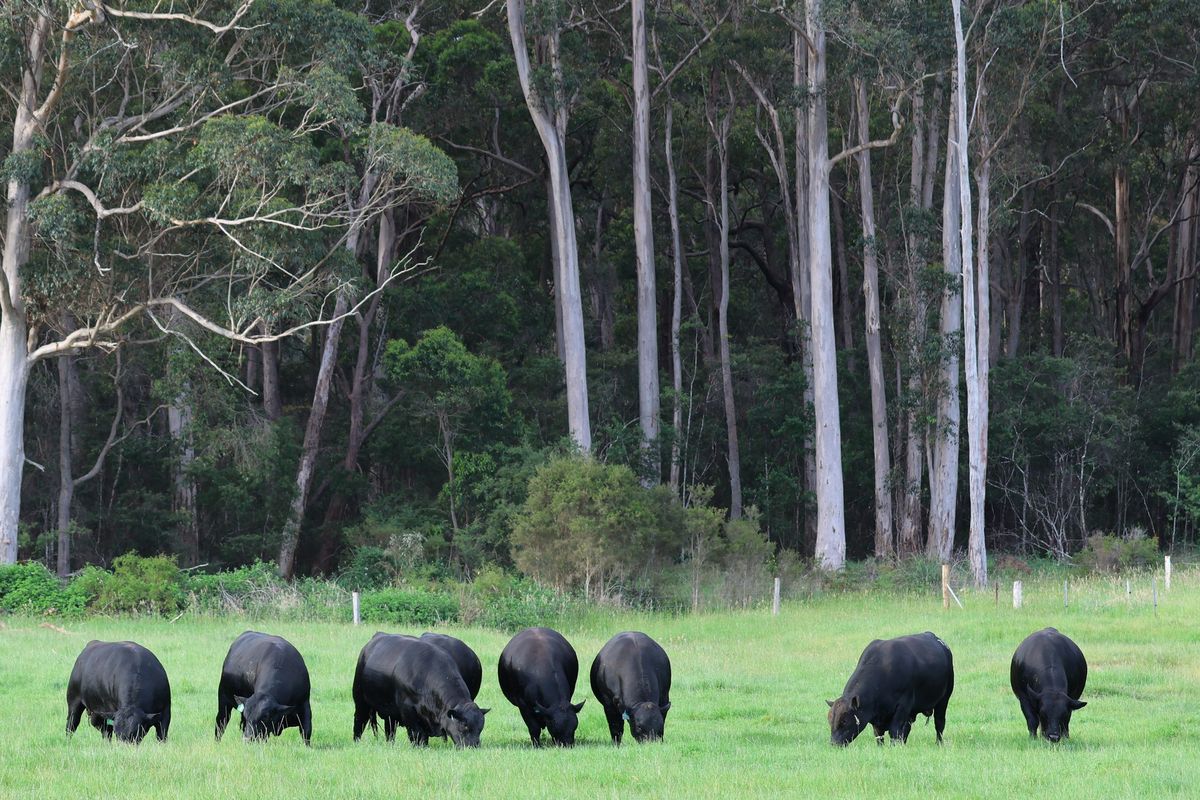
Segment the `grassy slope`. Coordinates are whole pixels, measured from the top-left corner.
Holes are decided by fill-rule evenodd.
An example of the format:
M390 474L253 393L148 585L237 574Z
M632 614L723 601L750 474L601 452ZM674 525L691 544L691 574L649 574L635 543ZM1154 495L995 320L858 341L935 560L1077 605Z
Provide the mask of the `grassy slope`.
M777 795L912 798L1055 796L1081 800L1121 797L1198 796L1200 783L1200 574L1182 575L1156 618L1148 607L1148 587L1126 604L1123 585L1095 583L1075 590L1070 611L1061 607L1061 587L1026 587L1026 609L995 608L991 594L966 596L967 610L944 612L935 598L852 596L788 605L778 620L758 612L675 618L634 615L598 616L565 632L580 652L582 675L576 698L591 697L581 716L580 745L572 751L531 749L517 712L500 696L493 667L507 636L485 630L453 630L475 647L486 667L480 704L492 707L480 750L459 752L440 741L424 752L371 739L352 743L350 686L356 655L373 630L322 624L254 624L289 638L305 654L314 682L314 749L306 752L294 730L266 744L246 745L235 732L219 744L212 740L216 679L229 641L248 625L240 621L103 620L65 625L68 634L40 626L37 620L5 619L0 636L0 797L253 798L366 797L756 797ZM928 629L940 634L954 651L957 675L944 748L936 747L932 729L920 717L907 747L876 747L866 735L845 751L829 747L824 699L836 697L868 640ZM91 638L138 640L156 652L172 677L174 719L168 744L148 740L142 747L106 744L86 723L72 741L63 737L65 681L77 652ZM674 663L674 687L665 743L655 746L609 747L603 716L587 685L586 669L608 635L629 628L645 629L666 647ZM1051 623L1077 640L1089 659L1088 707L1076 715L1071 744L1054 747L1029 740L1006 678L1011 653L1024 634Z

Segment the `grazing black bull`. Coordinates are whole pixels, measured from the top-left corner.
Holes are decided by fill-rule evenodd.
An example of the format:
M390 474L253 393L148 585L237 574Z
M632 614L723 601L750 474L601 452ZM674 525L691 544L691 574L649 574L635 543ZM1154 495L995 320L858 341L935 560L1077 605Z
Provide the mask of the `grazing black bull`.
M376 633L362 650L356 668L352 690L355 705L354 740L359 740L367 724L377 730L377 717L383 717L388 741L393 741L397 725L404 727L413 745L426 746L431 736L449 737L457 747L479 747L486 709L481 709L475 703L455 661L445 650L425 640L409 636Z
M893 741L905 742L918 712L933 717L938 743L942 742L946 711L954 683L952 655L945 643L930 632L887 640L874 640L865 648L840 698L828 702L832 744L842 746L849 745L870 723L880 744L886 731Z
M1010 680L1012 689L1018 700L1031 737L1036 737L1039 725L1044 737L1053 743L1069 736L1069 725L1072 712L1085 706L1086 702L1079 700L1086 682L1087 666L1083 653L1073 641L1051 627L1030 634L1017 648L1011 661Z
M109 739L115 735L120 741L140 743L150 728L154 728L160 741L166 741L171 718L171 696L169 682L164 668L152 652L134 642L103 642L93 640L87 644L76 660L67 685L67 734L74 734L86 709L90 723Z
M666 715L670 707L671 666L668 656L661 646L646 634L638 632L624 632L616 635L605 644L596 657L590 670L590 680L593 691L605 712L613 742L620 745L626 720L635 740L639 742L658 740L663 737Z
M233 710L241 711L241 726L245 739L264 739L272 735L281 735L287 727L299 727L305 744L310 746L312 728L310 698L310 678L304 659L294 646L280 637L247 630L233 642L223 664L218 690L218 707L216 719L215 736L220 740Z
M420 639L439 647L449 655L455 663L467 686L472 701L477 698L482 683L482 664L476 653L462 641L456 638L442 634L427 632L421 635Z
M571 704L578 674L578 659L575 651L562 635L548 628L527 628L519 633L506 645L499 659L498 672L500 686L505 696L520 711L534 746L541 746L541 731L547 728L553 742L561 746L573 746L578 722L578 714L585 703Z

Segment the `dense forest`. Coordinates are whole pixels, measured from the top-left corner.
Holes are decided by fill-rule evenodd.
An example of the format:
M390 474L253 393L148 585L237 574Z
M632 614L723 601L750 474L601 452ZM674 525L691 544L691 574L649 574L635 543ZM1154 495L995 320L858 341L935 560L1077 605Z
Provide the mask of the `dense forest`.
M9 0L0 9L0 148L5 189L0 294L0 561L41 560L61 575L134 551L212 568L271 560L282 574L328 574L385 561L396 575L469 577L492 566L602 593L658 565L736 573L747 560L840 569L847 559L966 555L976 583L987 583L988 551L1069 558L1096 535L1172 548L1194 544L1200 512L1200 374L1194 350L1200 233L1200 22L1193 0L724 0L110 0Z

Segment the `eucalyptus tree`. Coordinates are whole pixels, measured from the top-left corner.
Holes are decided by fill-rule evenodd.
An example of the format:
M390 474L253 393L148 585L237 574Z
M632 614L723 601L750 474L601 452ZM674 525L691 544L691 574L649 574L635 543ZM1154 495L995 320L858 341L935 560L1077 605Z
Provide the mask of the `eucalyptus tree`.
M350 169L323 149L331 130L359 129L361 141L383 142L393 134L363 124L352 80L369 34L361 18L324 3L217 0L142 10L112 3L9 2L0 12L0 82L16 88L0 115L0 126L11 128L13 144L5 160L7 199L0 309L0 561L15 560L24 449L22 432L29 370L37 361L91 347L114 348L134 322L174 338L212 366L222 370L214 341L254 346L342 320L351 308L337 301L346 285L344 242L363 220L396 200L391 187L369 192L362 203ZM263 322L275 316L290 320L283 329L265 336ZM67 309L78 322L69 332L60 323Z
M561 343L566 379L570 435L583 452L591 451L592 441L588 404L587 376L578 246L566 150L566 139L569 108L562 56L562 35L564 7L559 4L537 0L535 9L538 13L531 27L526 24L526 0L506 0L507 20L518 77L528 109L544 149L549 171L549 202L552 240L556 273L555 285L562 332ZM532 27L537 64L531 63L528 39Z

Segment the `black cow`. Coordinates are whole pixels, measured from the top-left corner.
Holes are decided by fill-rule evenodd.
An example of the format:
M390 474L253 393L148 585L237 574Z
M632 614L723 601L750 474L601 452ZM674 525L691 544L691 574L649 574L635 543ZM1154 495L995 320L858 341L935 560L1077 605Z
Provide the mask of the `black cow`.
M952 654L945 643L931 632L886 640L874 640L865 648L839 699L828 702L832 744L847 746L870 724L880 745L885 731L893 741L906 742L917 713L933 716L938 744L942 742L947 707L954 685Z
M605 712L613 742L620 745L625 724L628 720L631 734L639 743L663 738L666 714L670 708L671 665L668 656L661 646L646 634L638 632L624 632L616 635L605 644L596 657L591 667L590 678L592 689Z
M578 659L575 651L563 636L550 628L527 628L519 633L506 645L499 659L498 672L500 686L505 696L520 711L534 746L541 746L541 731L547 728L554 743L563 746L573 746L578 722L578 714L585 703L571 704L578 674Z
M234 708L240 712L243 735L247 739L264 739L272 735L281 735L287 727L299 727L305 745L310 745L312 728L310 698L311 689L309 674L303 658L296 648L281 637L246 630L233 642L224 661L218 689L218 709L216 718L215 737L220 740Z
M422 634L420 638L440 648L450 656L458 668L473 700L477 698L482 683L482 664L476 653L461 640L447 635L429 632Z
M377 730L377 717L383 717L387 739L392 742L397 725L404 726L413 745L426 746L431 736L449 737L457 747L478 747L487 709L477 707L455 661L446 651L426 640L408 636L376 633L362 650L356 668L352 690L355 705L354 738L357 742L368 723Z
M1031 737L1036 737L1040 725L1043 736L1053 743L1069 736L1069 725L1072 712L1085 706L1086 702L1079 700L1086 682L1087 666L1083 653L1073 641L1051 626L1029 635L1018 647L1013 656L1010 671L1011 687L1018 700Z
M120 741L140 743L150 728L154 728L160 741L166 741L171 718L171 692L166 672L156 656L149 650L133 642L103 642L93 640L87 644L76 660L68 682L66 732L71 735L77 729L84 711L88 711L90 723L109 739L115 735Z

